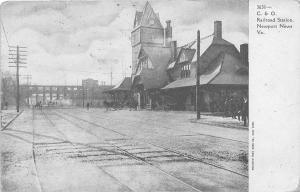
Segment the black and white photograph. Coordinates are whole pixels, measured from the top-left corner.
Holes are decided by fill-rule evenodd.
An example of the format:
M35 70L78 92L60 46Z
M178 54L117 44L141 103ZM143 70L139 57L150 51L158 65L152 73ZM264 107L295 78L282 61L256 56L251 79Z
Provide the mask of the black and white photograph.
M254 131L259 124L257 119L249 120L249 105L252 101L249 92L249 70L252 66L248 54L252 42L249 43L249 0L101 0L97 1L6 1L1 4L0 16L1 20L1 111L0 146L0 191L7 192L207 192L249 192L249 172L254 170ZM258 26L257 34L264 34L269 28ZM260 9L269 9L261 4L254 13L260 16ZM263 65L268 63L256 63L252 65ZM265 71L259 71L264 77Z

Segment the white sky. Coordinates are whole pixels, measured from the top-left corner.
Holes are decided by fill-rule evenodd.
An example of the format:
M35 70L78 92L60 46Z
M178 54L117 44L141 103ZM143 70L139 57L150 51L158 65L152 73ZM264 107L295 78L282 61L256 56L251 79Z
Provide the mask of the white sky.
M131 47L130 36L133 24L135 10L141 11L145 4L145 0L138 1L128 0L117 1L101 0L90 2L7 2L1 4L1 17L7 36L10 45L20 45L28 47L28 67L21 70L21 74L32 74L32 84L55 84L60 85L67 84L72 85L81 84L81 80L87 78L93 78L110 84L110 69L113 68L113 85L119 82L125 74L129 77L131 70ZM166 20L170 19L173 30L173 40L177 40L179 46L188 43L196 38L196 32L199 28L203 37L213 32L213 20L223 20L223 38L235 44L238 49L240 43L248 43L248 1L243 0L154 0L150 2L155 12L158 12L163 26ZM8 68L8 46L1 26L1 65L3 73L8 70L14 73L14 69ZM201 47L202 51L206 48L212 39L208 39Z

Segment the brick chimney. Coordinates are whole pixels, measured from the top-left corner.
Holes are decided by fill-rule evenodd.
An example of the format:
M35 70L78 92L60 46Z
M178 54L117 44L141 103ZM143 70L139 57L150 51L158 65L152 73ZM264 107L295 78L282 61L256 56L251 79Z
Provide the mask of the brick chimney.
M165 35L165 46L170 46L170 42L172 41L172 33L171 20L167 20L166 22Z
M214 21L214 38L217 39L222 39L222 21Z
M171 59L173 62L176 58L177 54L177 41L172 41L170 42L171 52Z
M244 43L246 44L241 44L240 47L240 57L243 65L248 66L249 66L248 53L248 44Z

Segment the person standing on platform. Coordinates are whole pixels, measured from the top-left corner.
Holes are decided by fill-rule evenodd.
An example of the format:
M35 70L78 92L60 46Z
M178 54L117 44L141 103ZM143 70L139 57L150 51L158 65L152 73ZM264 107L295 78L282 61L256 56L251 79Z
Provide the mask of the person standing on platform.
M242 106L242 119L244 122L244 126L247 126L248 116L248 100L249 99L245 98Z

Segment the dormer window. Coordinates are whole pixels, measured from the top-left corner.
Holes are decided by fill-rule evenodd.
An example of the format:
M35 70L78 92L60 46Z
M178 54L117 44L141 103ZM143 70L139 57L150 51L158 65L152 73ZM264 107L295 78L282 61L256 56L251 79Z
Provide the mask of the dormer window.
M134 29L138 24L138 18L136 17L134 24Z
M145 56L141 58L140 57L136 71L136 73L140 73L138 72L141 71L143 69L152 69L154 68L151 61L148 57Z
M186 55L184 51L180 56L179 61L179 63L184 62L188 60Z
M181 78L189 78L190 76L190 71L191 65L189 62L188 64L182 65L181 68Z
M154 19L150 19L149 23L150 25L154 25Z
M152 63L148 57L144 57L140 59L140 66L143 68L149 69L153 69L153 67Z

